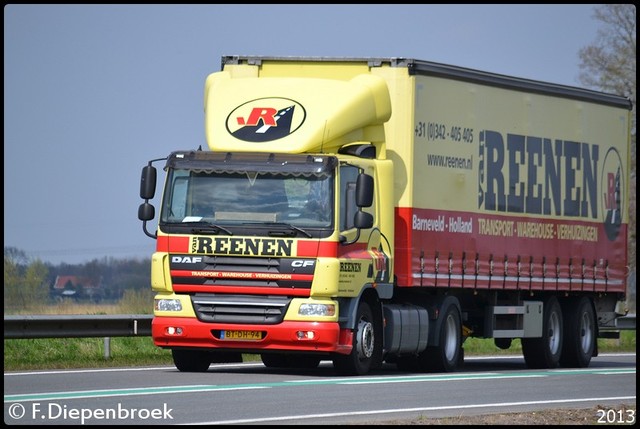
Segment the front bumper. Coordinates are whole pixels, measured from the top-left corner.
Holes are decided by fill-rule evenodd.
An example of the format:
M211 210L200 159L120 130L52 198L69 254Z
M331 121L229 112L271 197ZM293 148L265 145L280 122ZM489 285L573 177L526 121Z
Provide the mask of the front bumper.
M182 347L203 348L222 350L236 350L248 353L258 353L269 350L275 351L321 352L348 354L352 347L352 332L341 328L337 322L313 322L285 321L275 325L213 324L200 322L197 318L169 317L154 317L152 324L152 335L155 346L166 348ZM236 340L222 339L221 331L233 331L262 332L262 338L258 340ZM312 336L299 334L313 332Z

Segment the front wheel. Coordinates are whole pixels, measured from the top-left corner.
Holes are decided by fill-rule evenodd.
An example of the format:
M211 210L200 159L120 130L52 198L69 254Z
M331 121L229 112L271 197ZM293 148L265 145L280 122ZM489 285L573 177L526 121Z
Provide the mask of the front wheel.
M211 360L211 355L208 351L192 350L172 349L172 355L174 363L177 369L182 372L206 372L210 366Z
M558 368L562 351L563 335L563 320L562 311L559 302L555 296L550 296L544 303L542 336L539 338L522 338L522 349L526 364L529 368L544 369Z
M345 375L362 375L368 373L371 367L374 357L374 352L376 345L376 341L382 340L377 338L376 339L373 313L369 304L365 302L360 302L357 312L356 325L353 340L353 347L349 355L336 355L333 360L334 366L338 373Z

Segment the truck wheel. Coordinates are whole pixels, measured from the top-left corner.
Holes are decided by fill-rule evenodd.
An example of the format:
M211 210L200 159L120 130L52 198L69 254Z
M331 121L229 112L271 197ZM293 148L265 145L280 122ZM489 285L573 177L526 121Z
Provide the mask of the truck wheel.
M210 352L197 350L188 350L172 349L172 355L174 363L178 370L182 372L206 372L210 366L211 360Z
M559 366L559 362L562 350L563 334L563 319L560 304L555 296L552 296L544 302L543 319L542 337L538 338L522 338L522 349L526 364L529 368L546 369L555 368Z
M429 346L418 356L422 371L447 372L451 372L456 370L460 365L463 358L462 351L462 327L460 313L455 305L449 304L442 314L442 322L439 329L439 342L437 346Z
M563 303L564 325L564 339L560 363L563 367L576 367L581 368L588 367L596 346L597 337L595 315L590 299L586 297L582 297L576 300L568 300Z
M334 366L338 373L345 375L361 375L366 374L370 370L374 356L374 351L377 339L374 334L374 320L372 311L369 305L365 302L361 302L358 307L356 323L356 328L354 332L352 352L348 355L336 355L333 359Z

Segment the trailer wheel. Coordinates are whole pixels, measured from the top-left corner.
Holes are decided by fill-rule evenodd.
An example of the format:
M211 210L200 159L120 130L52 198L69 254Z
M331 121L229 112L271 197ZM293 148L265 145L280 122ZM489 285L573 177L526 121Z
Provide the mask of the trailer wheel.
M174 363L177 369L182 372L206 372L210 366L211 360L210 352L197 350L190 350L172 349L172 355Z
M363 301L359 305L357 312L356 324L356 328L354 332L352 352L348 355L335 355L332 361L337 372L344 375L361 375L366 374L370 370L374 357L374 351L378 340L375 336L374 321L373 314L369 304Z
M442 322L439 329L439 341L437 346L428 346L418 357L422 370L426 371L445 372L450 372L454 371L460 366L463 359L461 317L459 312L457 306L451 303L446 308L442 314Z
M562 311L559 302L555 296L550 296L544 303L542 337L538 338L522 338L522 349L526 364L529 368L546 369L555 368L559 366L560 357L562 352L563 334L563 322Z
M585 296L575 300L568 300L563 303L564 325L564 339L560 364L565 367L576 367L581 368L588 367L596 346L597 337L595 315L590 299Z

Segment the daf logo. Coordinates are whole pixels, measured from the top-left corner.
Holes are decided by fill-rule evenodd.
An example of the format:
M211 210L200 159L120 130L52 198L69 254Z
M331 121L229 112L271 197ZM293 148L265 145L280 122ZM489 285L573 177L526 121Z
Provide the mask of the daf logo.
M174 263L197 263L202 262L203 258L201 257L180 256L172 256L171 258L171 262Z
M293 260L291 264L292 266L293 267L298 268L312 266L314 265L315 261L309 260Z

